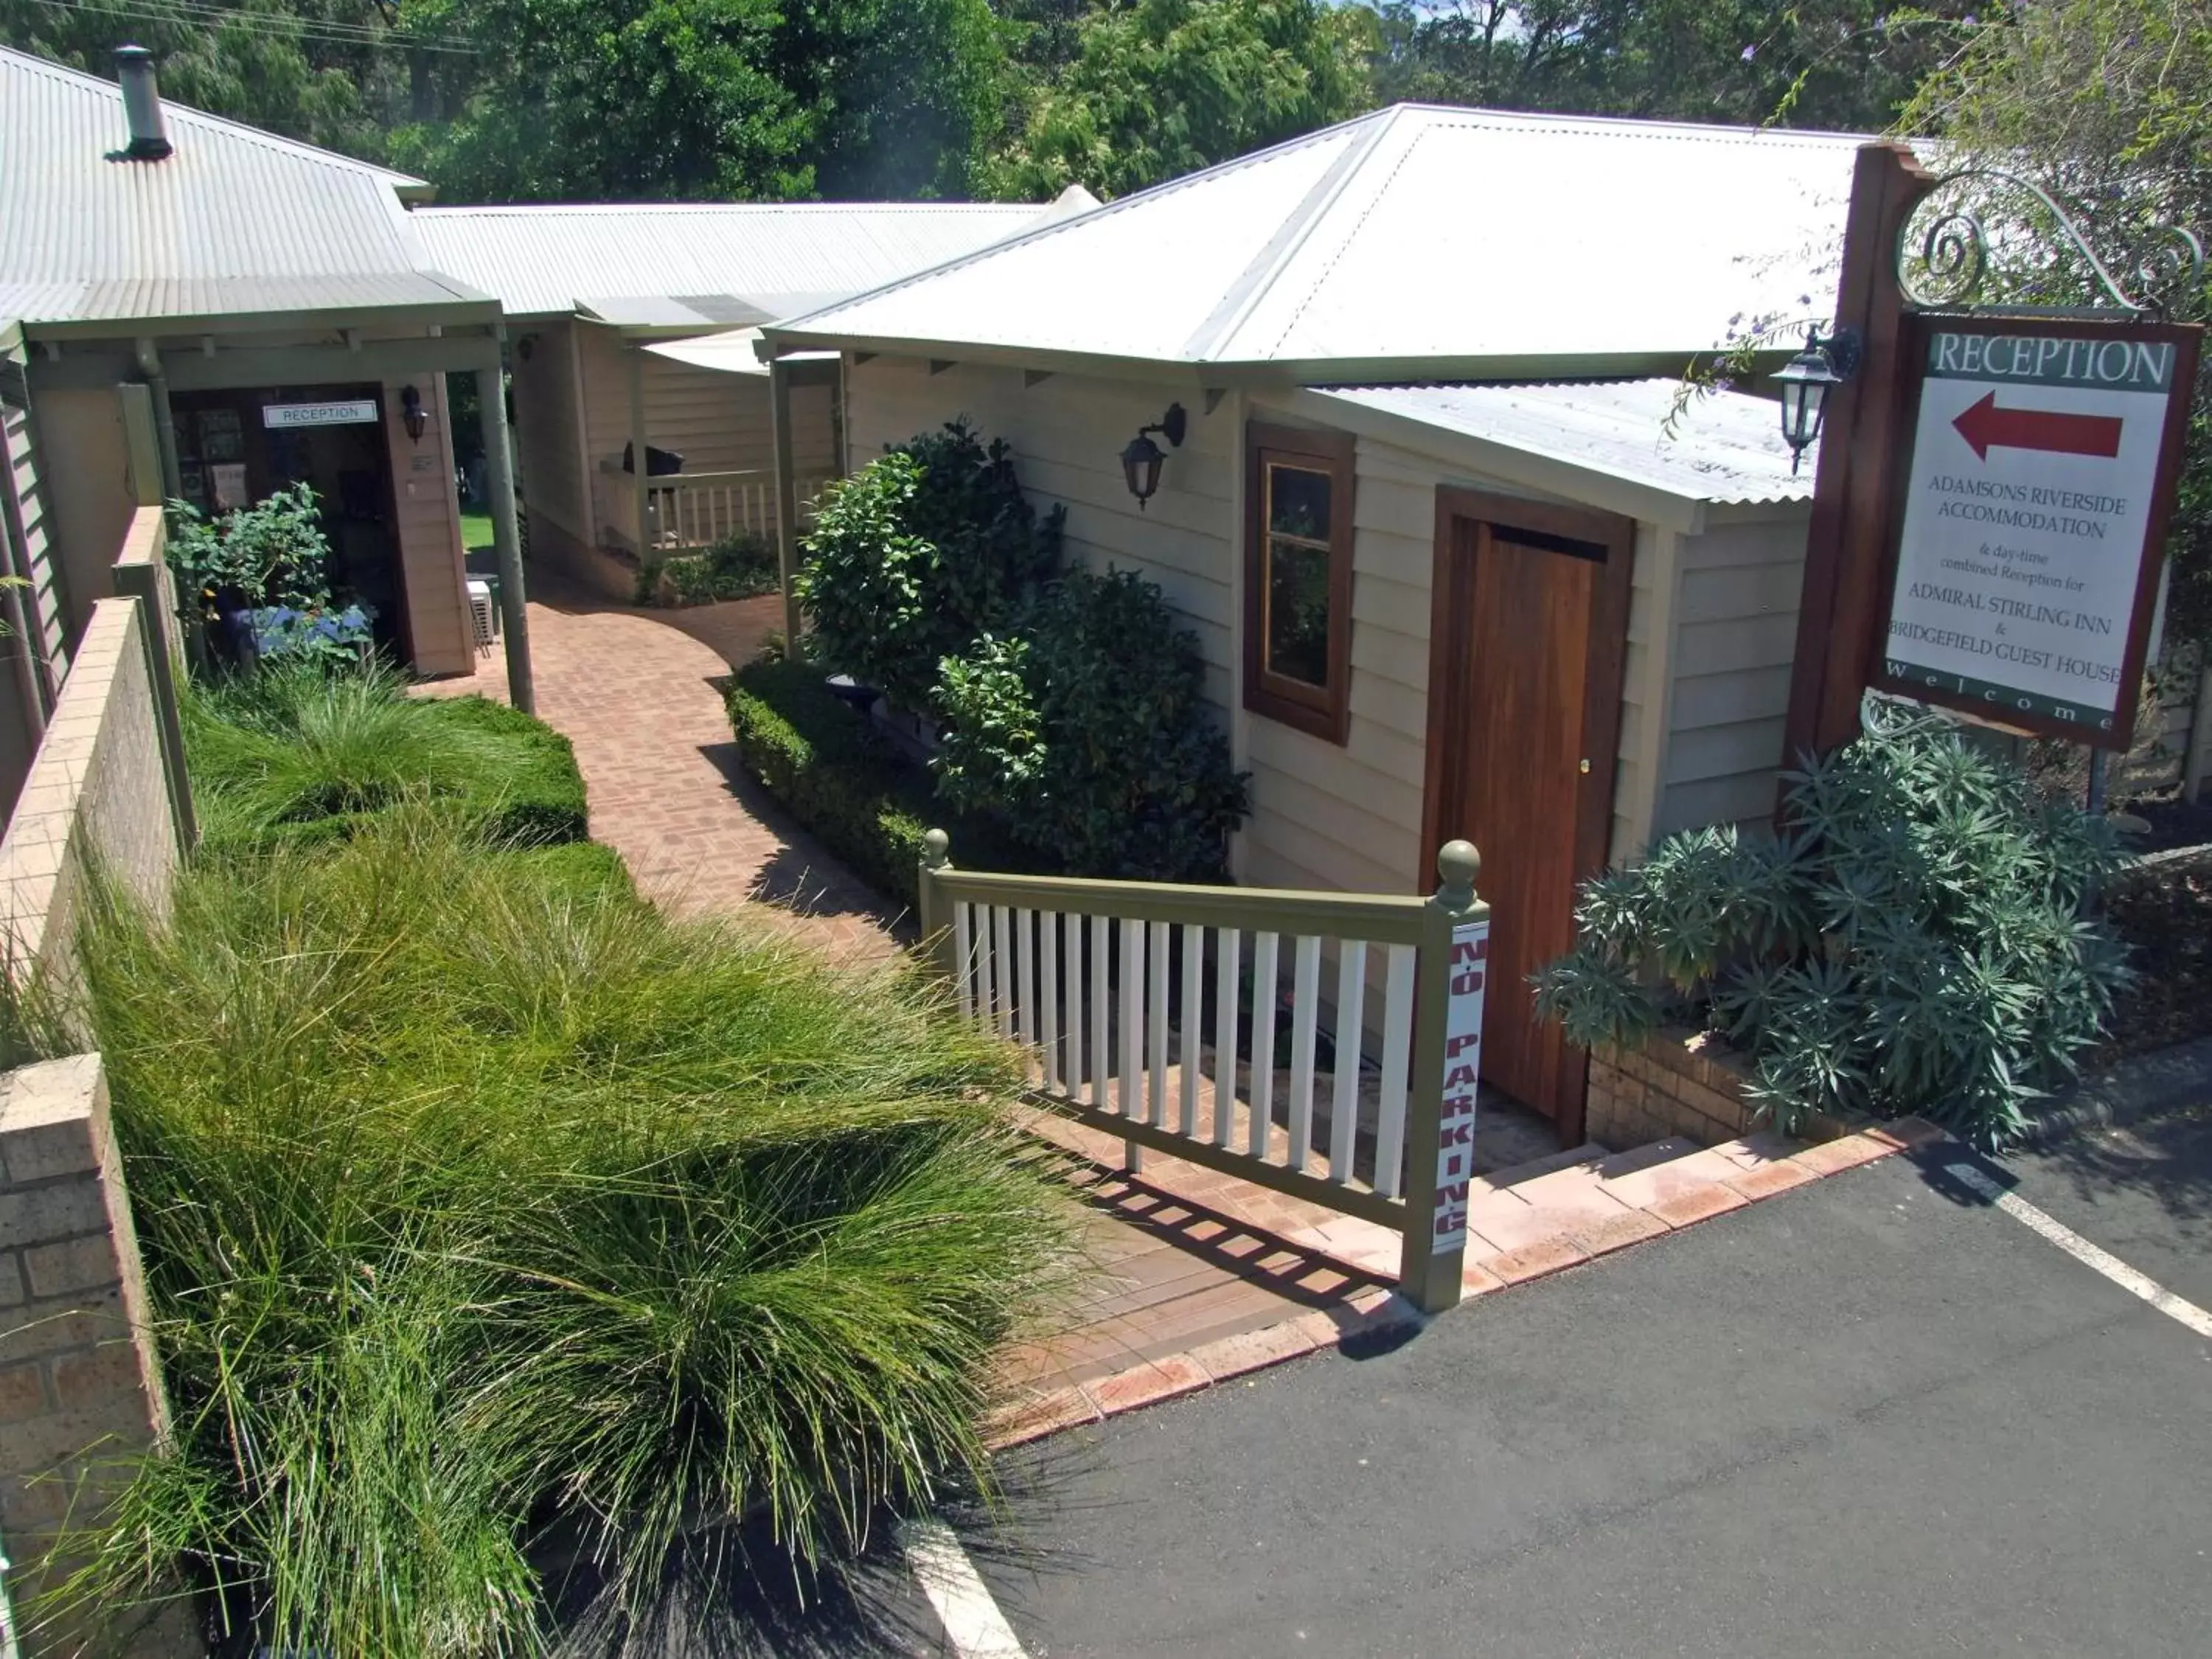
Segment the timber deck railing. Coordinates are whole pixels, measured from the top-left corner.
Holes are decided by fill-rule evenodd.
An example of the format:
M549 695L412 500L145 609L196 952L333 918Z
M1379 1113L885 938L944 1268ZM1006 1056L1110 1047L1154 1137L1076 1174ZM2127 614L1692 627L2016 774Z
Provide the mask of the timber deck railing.
M975 873L954 867L944 831L925 837L919 919L932 955L951 981L960 1014L1023 1048L1030 1097L1060 1113L1122 1138L1133 1169L1146 1146L1400 1231L1401 1293L1427 1311L1451 1306L1459 1297L1466 1234L1490 909L1474 890L1480 861L1470 843L1450 842L1437 855L1442 886L1429 898ZM1333 1006L1324 1007L1324 977L1334 981ZM1330 1074L1322 1101L1323 1044Z
M765 469L653 476L644 480L647 495L645 532L650 551L659 554L696 552L744 531L773 542L776 531L775 473ZM625 542L636 540L636 476L612 460L600 462L601 478L609 480L612 525ZM830 480L828 475L801 475L795 482L800 525L811 520L815 498Z

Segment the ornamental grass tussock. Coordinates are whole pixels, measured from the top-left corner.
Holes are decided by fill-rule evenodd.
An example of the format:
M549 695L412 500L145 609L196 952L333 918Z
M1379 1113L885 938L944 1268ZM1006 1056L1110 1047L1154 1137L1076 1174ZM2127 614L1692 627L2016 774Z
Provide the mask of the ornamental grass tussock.
M742 1534L801 1571L862 1547L876 1516L951 1486L988 1491L988 1356L1054 1294L1066 1247L1066 1213L1006 1126L1017 1079L1004 1051L944 1016L934 989L912 973L835 970L775 935L670 921L634 895L619 868L488 842L480 822L421 789L359 817L349 836L196 860L162 920L106 893L84 937L82 1010L106 1059L175 1425L173 1447L146 1462L64 1599L112 1607L179 1591L174 1563L229 1639L282 1651L450 1656L538 1653L555 1642L546 1553L586 1559L599 1583L595 1627L642 1641L676 1558L719 1558Z

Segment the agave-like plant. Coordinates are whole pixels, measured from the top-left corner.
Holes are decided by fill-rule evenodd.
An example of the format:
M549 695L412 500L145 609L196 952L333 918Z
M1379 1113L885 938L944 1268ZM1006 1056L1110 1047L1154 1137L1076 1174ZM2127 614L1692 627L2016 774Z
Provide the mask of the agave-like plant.
M1637 1045L1668 1017L1711 1025L1752 1058L1748 1097L1786 1131L1817 1113L1923 1114L1987 1147L2014 1141L2025 1128L2024 1105L2075 1071L2081 1052L2095 1042L2128 975L2123 947L2087 908L2120 858L2110 826L2063 799L2039 797L2022 775L1939 715L1870 703L1863 738L1789 775L1786 834L1750 838L1729 827L1686 831L1659 842L1639 866L1594 878L1582 890L1574 949L1536 975L1538 1009L1579 1046Z

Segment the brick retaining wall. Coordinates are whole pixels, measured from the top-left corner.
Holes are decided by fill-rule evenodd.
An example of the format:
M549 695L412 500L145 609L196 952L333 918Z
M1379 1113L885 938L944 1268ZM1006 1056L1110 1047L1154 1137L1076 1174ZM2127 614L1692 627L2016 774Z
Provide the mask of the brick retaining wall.
M1671 1137L1682 1137L1708 1146L1739 1138L1753 1129L1752 1111L1741 1093L1747 1072L1741 1058L1711 1035L1678 1028L1663 1028L1639 1051L1606 1047L1593 1052L1589 1066L1585 1126L1587 1138L1611 1149L1625 1150Z
M6 1585L27 1658L71 1653L88 1632L53 1628L26 1605L76 1565L53 1551L63 1528L93 1521L131 1476L131 1460L165 1436L167 1425L136 1241L118 1152L109 1129L107 1091L100 1057L90 1054L35 1064L0 1076L0 1526L12 1564ZM123 1653L181 1653L173 1629L119 1644Z
M97 603L0 845L0 907L4 907L8 973L19 979L35 970L58 991L73 978L75 929L95 868L158 908L165 902L179 856L179 836L167 781L142 605L136 599L110 599Z
M92 1634L120 1656L197 1651L179 1608L143 1632L62 1630L27 1604L75 1565L54 1553L64 1528L92 1523L131 1474L132 1459L163 1437L166 1419L136 1242L100 1056L87 1053L0 1074L0 1534L11 1563L4 1585L26 1659L76 1653ZM111 878L158 909L166 904L181 853L178 810L169 786L155 684L149 618L138 598L97 602L0 845L0 922L5 922L3 971L19 986L36 980L62 1014L77 980L76 935L95 879Z

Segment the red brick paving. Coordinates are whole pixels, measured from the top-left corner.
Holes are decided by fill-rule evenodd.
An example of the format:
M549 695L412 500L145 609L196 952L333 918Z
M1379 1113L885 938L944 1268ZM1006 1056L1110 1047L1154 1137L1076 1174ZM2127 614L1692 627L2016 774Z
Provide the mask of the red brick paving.
M621 852L643 893L680 914L739 914L772 921L842 961L886 962L896 953L897 928L878 896L852 877L741 775L720 684L782 622L778 596L673 611L618 606L550 572L533 574L528 613L538 714L571 739L588 790L592 835ZM477 673L425 686L429 694L507 696L503 649L479 650Z

